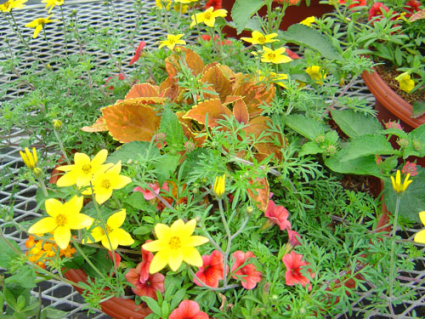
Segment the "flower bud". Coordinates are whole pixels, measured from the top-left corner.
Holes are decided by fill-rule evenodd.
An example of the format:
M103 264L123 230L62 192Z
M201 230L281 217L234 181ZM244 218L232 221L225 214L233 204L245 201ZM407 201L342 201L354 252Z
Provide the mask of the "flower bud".
M129 165L133 163L133 160L132 159L128 159L127 162L128 166Z
M199 189L197 188L193 188L192 191L193 194L195 194L199 193Z
M52 68L50 64L47 64L46 67L46 69L51 70L52 70Z
M420 142L419 141L415 141L414 139L413 144L413 146L416 151L419 151L422 147Z
M36 166L33 170L33 172L35 176L35 177L40 178L38 177L42 177L43 173L41 169L37 167Z
M154 136L154 141L158 143L165 143L166 141L166 134L164 133L159 133Z
M224 175L215 178L214 187L213 185L213 190L217 197L221 197L224 194L225 190L225 174L222 174Z
M329 145L326 149L326 154L330 156L335 154L336 153L336 149L335 145Z
M55 119L51 122L53 122L53 125L55 130L59 130L62 126L62 122L59 120Z
M189 141L187 141L184 145L185 150L189 153L193 151L195 148L195 144L193 142Z
M325 137L324 135L320 135L315 138L315 142L319 144L324 142L325 141Z
M254 212L254 208L252 206L248 206L247 208L246 206L246 213L248 216L252 214Z
M400 139L396 142L401 146L399 147L405 148L409 145L409 141L405 139L401 138L403 139Z

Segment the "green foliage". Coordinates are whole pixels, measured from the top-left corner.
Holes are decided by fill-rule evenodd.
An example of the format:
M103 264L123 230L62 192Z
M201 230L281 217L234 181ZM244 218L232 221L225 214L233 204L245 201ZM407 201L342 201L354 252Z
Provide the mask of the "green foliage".
M258 10L264 6L264 0L236 0L231 12L232 19L236 25L236 29L238 34L239 34L243 31L250 21L250 19Z

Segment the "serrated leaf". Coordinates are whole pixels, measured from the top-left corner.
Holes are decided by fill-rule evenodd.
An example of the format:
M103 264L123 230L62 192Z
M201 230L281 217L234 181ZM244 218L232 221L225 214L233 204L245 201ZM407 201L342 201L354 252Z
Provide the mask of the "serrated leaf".
M240 34L242 32L249 22L251 17L265 4L263 0L236 0L231 12L231 16L236 25L237 34Z
M259 187L253 190L249 189L247 191L249 195L249 196L254 202L258 209L264 212L267 210L270 195L269 184L267 178L256 178L255 180L251 180L248 182L252 185L259 185Z
M103 116L99 117L94 124L90 126L86 126L79 129L82 130L82 131L91 133L92 132L99 132L108 131L108 129L106 123L106 122Z
M320 148L318 144L316 142L312 141L305 143L302 147L301 151L299 152L299 156L301 157L307 155L312 155L320 153L322 153L326 150L321 148Z
M417 150L420 155L421 156L425 156L425 124L422 124L411 132L410 131L409 136L412 140L412 144L414 142L419 143L419 149Z
M325 126L319 122L313 119L306 117L302 115L291 115L285 118L285 124L298 133L307 138L314 141L317 137L325 134Z
M341 161L344 157L344 151L346 150L342 150L331 157L325 159L325 165L333 171L339 173L343 174L366 175L371 175L379 177L382 177L382 174L377 166L374 155L367 156L361 157L346 161Z
M409 22L411 22L422 19L425 19L425 9L421 9L423 10L420 10L414 14L409 18Z
M158 148L154 145L148 142L143 142L135 141L122 145L120 148L110 155L108 157L106 162L111 163L116 163L121 160L122 163L126 163L130 160L134 161L141 157L147 159L156 157L160 155Z
M345 156L340 161L345 162L356 158L363 157L371 155L392 155L396 152L391 145L391 143L387 140L385 136L381 135L374 135L371 134L367 135L363 135L353 140L345 149Z
M232 87L229 79L225 75L218 65L214 65L214 66L207 68L203 72L203 74L201 78L201 82L210 84L214 91L218 93L222 102L223 102L228 95L232 92Z
M351 110L332 110L331 112L332 118L345 134L352 138L355 138L367 134L372 134L378 131L383 130L382 126L376 118L372 116L367 116L363 114L355 112Z
M425 114L425 101L415 101L413 104L412 118L416 118L420 117Z
M135 84L130 90L125 97L125 99L135 98L144 97L159 97L159 88L150 84L146 83L142 83L140 84Z
M180 155L174 155L166 154L162 156L154 163L155 170L158 178L158 182L161 186L167 179L169 179L171 176L175 171L178 165L180 157Z
M294 24L288 28L288 30L281 33L281 36L285 41L307 47L317 51L324 57L330 60L341 60L343 59L339 52L335 48L330 40L325 36L318 31L314 29L304 25L298 24Z
M8 285L15 284L19 285L24 288L32 289L32 288L36 287L36 283L35 282L36 278L36 274L34 268L27 266L23 266L13 275L5 279L6 284Z
M275 96L276 90L274 85L268 85L264 83L258 83L249 81L247 82L241 82L245 79L242 79L235 87L232 93L233 96L241 96L247 107L249 114L251 118L259 115L264 111L259 107L264 104L270 104Z
M177 145L181 145L185 142L185 138L182 127L176 115L170 109L166 109L162 115L160 123L160 131L166 134L166 141L169 146Z
M214 127L218 125L217 120L224 119L224 116L231 116L231 111L225 106L223 106L219 99L212 99L207 101L199 103L199 104L192 107L192 109L187 112L183 117L183 119L191 119L195 120L201 124L205 124L206 115L208 114L208 127Z
M10 245L15 247L16 251L21 251L18 245L14 241L6 239L0 239L0 252L1 250L0 257L0 267L7 269L9 268L9 265L12 260L21 256L18 254L10 247L8 246ZM4 241L7 240L8 244Z

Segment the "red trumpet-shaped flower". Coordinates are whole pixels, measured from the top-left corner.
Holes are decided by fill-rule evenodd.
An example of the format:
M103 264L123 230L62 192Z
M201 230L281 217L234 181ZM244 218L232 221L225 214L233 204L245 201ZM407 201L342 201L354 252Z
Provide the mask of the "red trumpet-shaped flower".
M291 229L291 224L288 220L289 214L287 210L282 206L278 205L275 204L273 200L269 200L268 206L266 211L265 212L265 217L266 217L273 223L277 225L278 225L281 230L287 229Z
M177 308L170 314L169 319L209 319L209 316L204 312L200 311L200 308L197 302L189 300L186 300L181 302L178 308Z
M131 60L129 64L130 66L135 63L139 59L143 49L146 45L146 43L145 41L141 41L139 44L137 49L136 50L135 54Z
M257 271L255 265L251 263L252 264L245 264L250 258L255 258L255 255L249 251L245 253L241 251L235 251L233 255L234 262L232 268L233 278L241 281L242 286L246 289L251 289L255 288L257 283L261 281L262 275L261 277L261 272ZM244 264L246 265L242 266Z
M303 255L298 254L293 251L290 252L292 253L284 255L282 259L287 269L285 274L286 284L292 286L296 284L300 284L304 287L310 283L310 279L305 276L301 273L302 267L308 266L310 264L302 260ZM307 272L310 277L314 279L314 274L308 268ZM308 289L311 290L311 284Z
M164 183L160 188L158 183L156 181L155 183L149 184L148 185L152 190L152 191L148 189L144 189L138 186L133 189L133 191L137 191L142 193L145 199L146 200L150 200L155 198L155 194L159 194L161 191L161 189L166 191L167 193L169 190L169 188L167 183Z
M196 275L199 280L206 285L210 287L217 288L220 280L224 279L224 275L223 271L224 269L223 256L219 251L215 250L209 255L202 256L203 264L199 269ZM195 285L202 286L198 280L194 279Z
M216 10L222 9L222 0L208 0L208 1L205 5L205 9L207 9L211 7L213 7L215 11Z

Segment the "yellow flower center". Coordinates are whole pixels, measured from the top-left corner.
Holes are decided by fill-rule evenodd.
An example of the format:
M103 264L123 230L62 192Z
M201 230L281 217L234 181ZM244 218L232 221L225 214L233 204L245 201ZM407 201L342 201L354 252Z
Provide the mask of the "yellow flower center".
M170 39L168 40L169 44L175 44L176 43L175 39Z
M109 189L111 186L111 182L107 179L106 179L102 181L101 186L106 189Z
M42 25L46 24L45 18L39 18L38 20L37 18L37 23L38 25Z
M180 249L181 247L181 242L180 238L175 236L176 237L172 237L169 242L169 245L171 249Z
M86 164L82 166L82 171L86 174L90 173L92 168L90 164Z
M268 53L267 56L269 60L274 60L276 58L276 54L274 53Z
M61 214L58 214L56 217L56 224L59 226L63 226L67 223L67 219L65 215Z
M266 42L266 37L262 35L263 36L258 37L258 41L263 44L264 43Z
M9 1L6 2L2 5L6 8L4 9L8 9L10 5Z
M109 235L113 230L109 225L106 225L106 231Z
M212 18L212 16L210 12L208 12L204 14L204 19L208 20Z

